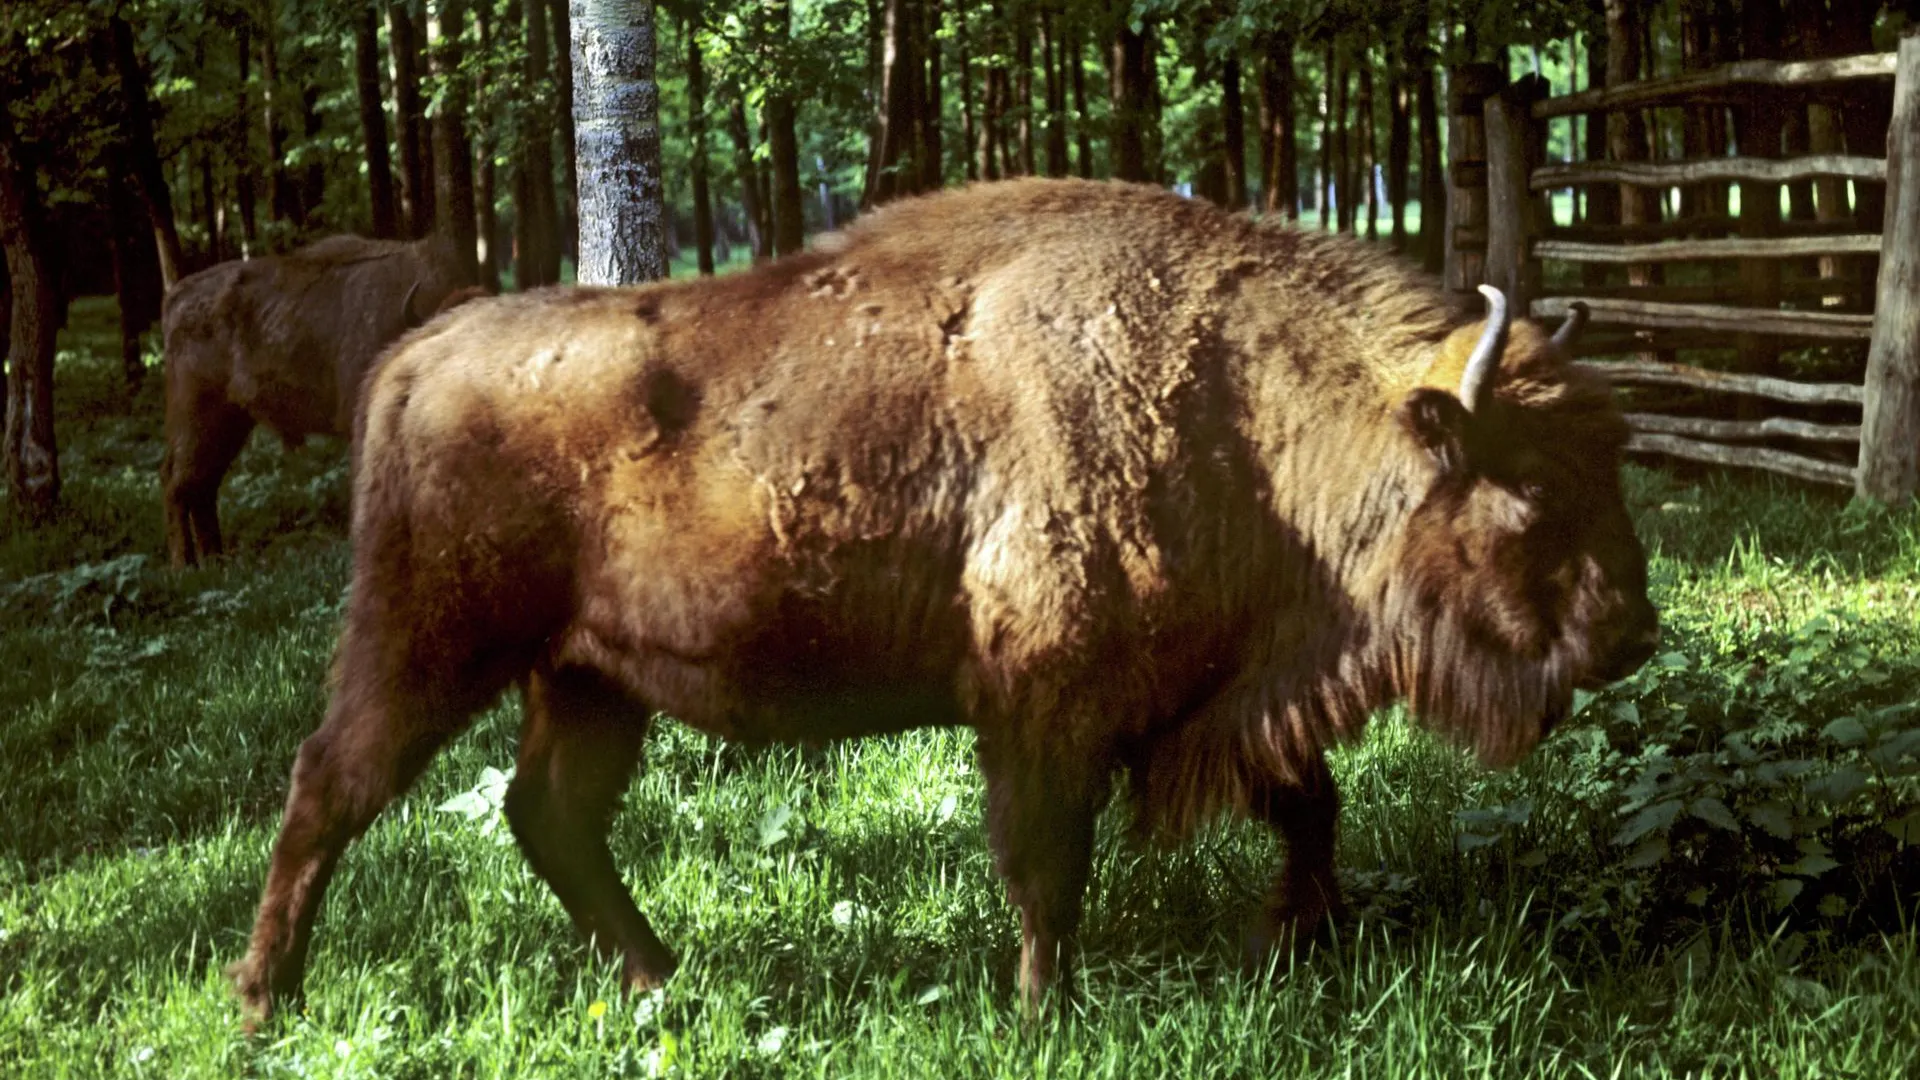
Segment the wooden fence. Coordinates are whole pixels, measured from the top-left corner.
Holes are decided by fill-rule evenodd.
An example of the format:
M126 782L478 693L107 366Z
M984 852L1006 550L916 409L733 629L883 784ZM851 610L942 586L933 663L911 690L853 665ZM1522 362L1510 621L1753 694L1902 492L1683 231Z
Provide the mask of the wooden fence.
M1806 480L1849 486L1862 496L1897 504L1920 491L1920 170L1920 34L1910 33L1893 53L1799 62L1746 61L1703 71L1553 97L1534 75L1501 87L1500 73L1477 64L1457 69L1449 98L1452 192L1446 282L1463 291L1484 280L1506 292L1514 309L1553 320L1584 304L1595 329L1582 353L1637 353L1637 359L1597 364L1619 385L1679 387L1824 408L1823 415L1862 410L1859 424L1759 416L1748 406L1733 420L1632 412L1630 450L1775 471ZM1671 161L1545 162L1547 124L1576 114L1602 124L1611 112L1679 106L1694 109L1779 102L1787 92L1815 101L1893 95L1887 158L1827 153L1784 158L1756 154ZM1673 363L1672 349L1733 345L1761 364L1782 343L1869 342L1865 375L1861 383L1819 384ZM1884 230L1869 233L1851 216L1825 213L1820 221L1781 221L1754 193L1778 204L1780 184L1813 178L1834 186L1886 184ZM1740 182L1750 204L1737 216L1724 211L1662 221L1641 192ZM1620 223L1559 226L1551 217L1551 191L1620 185ZM1736 261L1739 279L1664 285L1661 267L1696 260ZM1855 444L1855 465L1758 443ZM1542 262L1549 259L1582 266L1581 285L1550 290L1543 282ZM1820 276L1783 276L1782 266L1820 260ZM1603 283L1606 266L1630 271L1626 285Z

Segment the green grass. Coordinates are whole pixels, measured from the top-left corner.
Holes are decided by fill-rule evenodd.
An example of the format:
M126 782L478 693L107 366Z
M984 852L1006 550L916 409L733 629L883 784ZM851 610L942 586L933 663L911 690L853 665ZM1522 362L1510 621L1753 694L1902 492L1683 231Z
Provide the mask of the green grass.
M1920 516L1850 509L1834 497L1760 479L1628 471L1671 651L1631 682L1600 697L1519 770L1490 775L1390 715L1336 763L1347 799L1339 855L1356 913L1334 945L1267 981L1237 975L1237 929L1280 855L1261 830L1222 824L1177 851L1139 851L1121 842L1119 813L1104 822L1084 944L1084 993L1065 1016L1025 1023L1011 994L1018 928L990 869L968 733L922 732L805 751L746 752L663 722L615 829L616 856L683 967L664 995L624 1000L508 840L486 772L512 762L518 704L503 703L453 746L347 857L319 925L305 1010L246 1040L220 970L242 952L295 747L318 720L347 569L345 468L338 445L288 451L261 437L243 455L222 502L236 554L186 574L164 569L157 492L158 378L134 396L120 386L108 307L79 305L59 363L58 403L67 507L53 524L27 531L0 515L0 917L0 1076L1256 1076L1911 1076L1920 1058L1920 963L1910 829L1915 763L1906 738L1920 725Z

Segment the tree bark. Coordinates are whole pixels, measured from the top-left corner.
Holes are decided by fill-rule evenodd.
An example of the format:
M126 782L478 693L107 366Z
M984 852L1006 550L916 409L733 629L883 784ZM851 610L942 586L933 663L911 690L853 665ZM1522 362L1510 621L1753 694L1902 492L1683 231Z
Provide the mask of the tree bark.
M1069 65L1068 78L1073 95L1077 175L1085 179L1092 179L1094 172L1090 118L1086 101L1084 60L1078 19L1070 19L1065 42Z
M772 0L767 11L772 33L780 41L780 55L775 59L778 69L776 87L767 95L765 109L771 169L771 208L775 254L782 255L800 252L804 246L804 223L800 191L796 121L797 106L789 82L793 73L788 68L787 51L791 34L792 13L790 0Z
M1432 274L1443 270L1446 238L1449 221L1446 182L1440 147L1437 92L1433 52L1423 48L1419 68L1414 74L1419 133L1421 227L1420 242L1422 267Z
M544 0L551 20L551 39L554 43L554 79L557 106L560 184L557 194L557 239L562 258L578 260L578 194L576 126L571 104L574 98L574 69L568 0Z
M1780 157L1785 110L1776 91L1765 87L1750 88L1747 103L1733 111L1739 151L1742 157L1773 158ZM1777 233L1780 220L1781 185L1776 181L1741 181L1738 232L1742 238L1764 238ZM1742 0L1742 36L1744 59L1778 58L1781 14L1778 0ZM1773 259L1750 259L1741 263L1740 278L1752 307L1767 309L1777 307L1780 298L1781 262ZM1739 335L1738 346L1742 354L1764 372L1770 370L1779 353L1777 345L1755 335Z
M1322 91L1320 95L1320 160L1317 213L1321 230L1332 231L1337 225L1332 213L1335 163L1334 108L1334 79L1337 65L1334 44L1330 38L1326 45L1322 70Z
M1642 60L1640 0L1605 0L1607 27L1607 86L1616 86L1639 79ZM1630 108L1610 112L1607 126L1609 158L1615 161L1637 161L1646 159L1648 146L1644 121L1640 110ZM1621 225L1638 225L1658 222L1660 216L1656 193L1622 184L1619 189ZM1650 266L1629 267L1628 278L1630 284L1651 284L1658 280Z
M1290 31L1275 30L1267 39L1262 68L1260 100L1263 208L1266 213L1279 214L1288 220L1297 220L1299 210L1297 134L1293 100L1296 75L1293 54L1295 40Z
M1221 68L1223 141L1227 204L1236 211L1248 206L1245 142L1245 113L1242 92L1242 69L1237 52L1225 58Z
M1036 159L1033 126L1033 34L1030 13L1019 10L1015 30L1015 67L1012 86L1015 101L1019 175L1030 176L1036 174Z
M573 101L580 204L580 247L577 278L581 284L630 284L667 277L668 265L663 233L665 215L660 160L660 139L655 72L656 28L653 0L570 0L574 85Z
M772 257L772 239L767 210L761 198L757 167L754 162L751 130L747 122L742 92L736 90L729 104L728 119L729 133L734 146L734 163L737 181L740 185L743 214L753 260L760 261Z
M150 222L164 285L170 289L182 274L182 255L169 188L163 172L154 139L152 114L146 74L135 51L132 28L118 14L108 19L114 59L121 88L121 137L127 145L136 191Z
M377 12L372 2L366 2L354 13L356 87L366 159L372 236L390 239L398 234L395 196L381 86Z
M1406 207L1409 196L1411 157L1411 108L1412 84L1409 73L1414 62L1415 51L1412 43L1402 37L1388 80L1389 110L1389 135L1387 177L1387 190L1392 216L1392 248L1397 254L1406 252L1409 244L1406 226ZM1393 46L1389 44L1388 52L1394 54Z
M942 0L924 0L919 34L920 50L925 56L925 73L920 82L918 125L921 137L920 158L921 172L919 187L922 191L938 190L944 183L942 120L942 48L939 33L944 14Z
M980 168L974 149L976 145L976 127L974 106L972 57L969 44L967 7L961 4L955 11L956 43L956 56L962 124L962 145L959 157L963 160L965 177L969 182L980 178Z
M1367 235L1370 240L1377 240L1379 233L1379 210L1374 177L1377 149L1374 133L1374 88L1369 36L1362 36L1357 43L1358 89L1354 114L1354 128L1359 146L1357 165L1358 181L1355 193L1364 198L1367 209Z
M452 240L461 281L471 283L478 278L472 154L466 128L469 94L458 75L463 52L460 41L465 15L465 0L442 0L437 10L430 13L427 34L429 62L444 88L433 122L433 149L436 190L436 231Z
M715 269L714 245L715 233L710 186L706 108L707 84L698 34L699 24L693 17L682 20L686 41L686 73L688 88L688 114L691 149L690 175L693 200L697 267L701 275L712 275Z
M1040 9L1041 59L1044 81L1046 130L1045 137L1046 174L1051 177L1064 177L1069 173L1067 130L1065 115L1066 90L1063 70L1065 59L1059 32L1062 18L1049 7Z
M1004 157L1000 132L1005 104L1005 71L998 52L1000 37L999 4L991 5L982 36L982 48L986 58L982 81L982 94L976 144L973 149L976 160L976 171L980 180L993 181L1001 178L1001 167Z
M1126 22L1123 8L1110 51L1110 78L1113 134L1111 142L1114 178L1125 181L1144 182L1150 179L1147 160L1146 131L1149 104L1146 28L1136 32Z
M911 0L885 0L879 119L875 131L867 172L868 182L862 203L870 208L919 189L921 170L916 156L920 146L915 126L920 114L919 87L921 64L915 49L913 27L915 6Z
M297 223L301 217L298 192L285 166L285 125L282 118L284 89L281 85L274 8L268 4L263 6L259 42L261 65L263 109L262 118L266 132L269 156L268 188L271 211L275 221Z
M557 234L550 102L543 94L548 82L548 57L550 53L546 19L540 0L525 0L524 11L526 85L535 91L531 101L523 103L523 139L515 172L517 261L516 282L523 289L558 283L560 279L560 244Z
M3 456L9 495L16 513L29 522L45 521L58 506L61 483L54 425L53 384L58 305L34 168L16 136L9 110L0 107L0 243L11 288Z
M483 62L476 73L474 85L476 208L479 254L477 262L478 284L492 293L500 292L500 276L503 259L502 227L498 217L498 169L496 164L500 126L488 77L489 64ZM474 7L481 56L488 59L495 55L492 7L486 2Z
M1356 224L1358 199L1355 182L1356 142L1350 118L1351 99L1351 65L1345 48L1336 43L1330 47L1329 55L1331 59L1333 136L1335 153L1335 179L1333 195L1338 232L1353 232Z
M388 7L389 44L392 61L392 87L400 162L401 198L406 212L407 236L417 239L432 233L436 212L431 166L432 146L425 120L420 91L422 61L419 42L407 0L395 0Z

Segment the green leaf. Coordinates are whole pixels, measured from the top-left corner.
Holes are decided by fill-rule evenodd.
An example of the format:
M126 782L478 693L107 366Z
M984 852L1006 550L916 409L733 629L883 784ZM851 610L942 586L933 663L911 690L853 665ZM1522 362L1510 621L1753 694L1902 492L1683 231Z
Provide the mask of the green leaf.
M1916 810L1895 821L1886 823L1883 827L1902 847L1920 844L1920 810Z
M1808 795L1837 806L1844 805L1867 786L1869 777L1858 768L1848 764L1840 764L1829 774L1808 780L1804 787Z
M941 999L945 993L945 987L939 983L925 988L916 998L916 1003L923 1006L931 1004Z
M1807 855L1794 863L1785 865L1780 868L1783 873L1809 878L1818 877L1840 865L1837 861L1826 855Z
M1829 723L1821 732L1824 737L1844 747L1856 746L1865 742L1868 737L1868 733L1865 727L1856 717L1846 716Z
M1850 905L1847 900L1836 894L1830 894L1822 898L1817 908L1820 914L1829 918L1839 918L1848 912Z
M1768 800L1746 807L1744 812L1749 821L1774 837L1784 840L1792 838L1794 834L1791 814L1784 804L1776 800Z
M1792 879L1782 879L1773 882L1770 891L1772 899L1776 908L1783 908L1792 902L1804 890L1804 882Z
M769 848L786 839L790 835L787 826L793 816L791 808L783 803L772 808L763 815L758 824L758 843L761 848Z
M1736 832L1740 831L1738 823L1723 801L1713 797L1701 797L1693 801L1689 807L1689 812L1695 817L1724 830Z
M1702 886L1690 890L1685 897L1686 902L1693 906L1701 906L1705 904L1710 894L1706 887Z
M1614 837L1613 842L1622 845L1633 844L1655 830L1663 832L1671 827L1683 808L1682 802L1676 798L1657 802L1639 811Z
M1624 863L1629 869L1646 869L1656 865L1665 859L1669 851L1667 839L1662 834L1645 838Z

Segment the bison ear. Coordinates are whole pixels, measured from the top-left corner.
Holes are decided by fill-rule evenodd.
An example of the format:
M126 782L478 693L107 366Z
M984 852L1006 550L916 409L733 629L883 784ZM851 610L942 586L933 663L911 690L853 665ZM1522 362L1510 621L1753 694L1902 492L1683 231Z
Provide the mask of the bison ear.
M1454 474L1465 470L1468 464L1467 441L1471 416L1458 398L1448 392L1432 388L1418 388L1408 394L1399 408L1400 421L1430 455L1443 473Z

